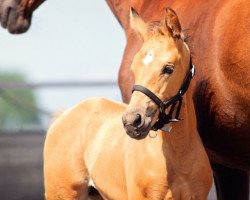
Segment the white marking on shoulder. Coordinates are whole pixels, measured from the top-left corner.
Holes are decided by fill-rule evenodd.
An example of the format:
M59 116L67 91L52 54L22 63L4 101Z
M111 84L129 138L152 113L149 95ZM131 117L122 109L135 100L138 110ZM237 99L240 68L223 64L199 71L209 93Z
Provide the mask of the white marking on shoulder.
M94 183L92 179L90 177L88 184L89 187L93 187L96 188Z
M144 65L146 66L150 64L153 60L154 56L154 52L151 48L147 53L143 60Z
M105 138L105 134L97 134L94 139L93 142L93 144L88 147L84 153L85 161L86 165L88 169L90 175L92 172L93 166L94 166L98 158L98 156L102 150L102 149L104 145Z

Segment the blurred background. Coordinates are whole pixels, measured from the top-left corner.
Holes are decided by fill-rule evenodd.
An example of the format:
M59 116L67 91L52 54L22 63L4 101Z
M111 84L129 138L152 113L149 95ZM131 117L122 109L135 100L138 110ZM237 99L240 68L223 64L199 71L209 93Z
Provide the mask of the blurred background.
M31 28L27 33L20 35L12 35L0 27L0 200L43 200L43 192L42 158L43 144L46 131L53 117L57 116L60 112L87 98L99 96L121 101L121 97L117 83L118 72L125 43L125 36L119 24L111 12L105 1L95 0L88 1L80 0L49 0L44 3L34 12ZM211 193L210 200L215 199L215 194Z
M13 105L23 107L19 112L25 113L25 117L21 117L24 123L20 124L18 117L19 113L15 112L15 123L3 125L7 131L13 131L18 128L27 129L37 127L46 129L49 115L61 109L64 109L84 99L94 96L105 96L116 100L120 100L120 94L116 83L118 71L125 43L125 39L123 31L111 12L105 1L94 0L90 1L76 0L72 1L64 0L54 0L45 2L39 9L34 12L33 21L30 29L27 33L19 35L10 35L5 29L0 29L0 78L2 85L1 97L7 100L6 104L13 103L10 105L6 105L4 109L10 110ZM81 87L86 84L97 84L99 87ZM10 87L2 84L7 81L14 83ZM16 81L30 84L15 85ZM2 120L1 127L3 127ZM2 107L0 111L2 113Z

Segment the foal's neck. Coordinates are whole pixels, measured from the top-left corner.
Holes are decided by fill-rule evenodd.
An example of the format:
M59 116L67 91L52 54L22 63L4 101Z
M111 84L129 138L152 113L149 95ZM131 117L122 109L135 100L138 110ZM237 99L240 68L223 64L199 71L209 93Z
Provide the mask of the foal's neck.
M166 132L160 131L160 135L162 135L163 139L163 147L165 147L167 151L171 150L171 149L176 153L184 153L184 152L189 150L193 141L196 139L200 140L199 139L198 134L196 128L196 120L192 97L190 89L189 90L183 97L183 103L180 116L182 120L178 122L173 122L168 125L173 127L170 133Z

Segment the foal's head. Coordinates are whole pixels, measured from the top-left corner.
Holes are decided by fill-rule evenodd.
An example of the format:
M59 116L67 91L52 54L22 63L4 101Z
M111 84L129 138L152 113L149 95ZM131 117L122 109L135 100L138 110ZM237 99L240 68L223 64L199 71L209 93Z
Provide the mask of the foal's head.
M145 23L134 9L131 9L130 20L131 28L143 39L143 44L140 50L135 56L130 69L133 71L136 85L141 85L153 92L157 97L163 101L167 100L176 94L180 88L184 80L189 69L190 53L188 48L184 41L180 23L176 14L172 9L167 8L165 17L161 22ZM130 102L122 118L125 129L128 135L134 138L138 138L138 139L146 137L152 127L158 119L159 113L159 108L150 97L138 91L134 91Z

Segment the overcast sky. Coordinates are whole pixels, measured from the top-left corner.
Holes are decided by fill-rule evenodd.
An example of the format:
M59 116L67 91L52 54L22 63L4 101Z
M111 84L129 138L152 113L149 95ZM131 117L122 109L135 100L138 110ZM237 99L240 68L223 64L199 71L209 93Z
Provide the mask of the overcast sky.
M19 71L25 73L29 81L70 81L75 80L102 79L117 80L117 76L125 43L125 34L104 0L93 0L89 1L81 0L48 0L34 13L31 28L27 33L20 35L12 35L0 27L0 71ZM105 96L113 99L120 100L120 94L117 86L112 88L94 88L53 89L44 89L36 91L38 94L38 99L42 107L49 110L55 110L73 105L83 99L93 96Z

